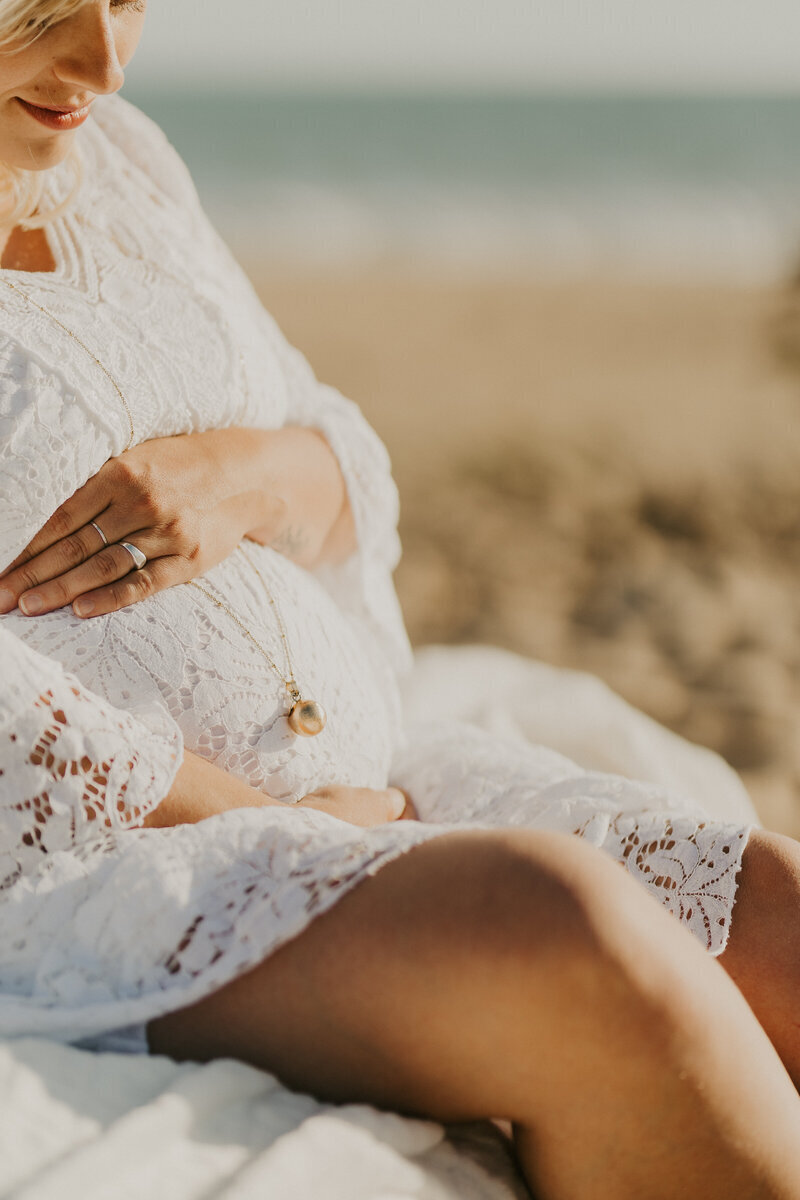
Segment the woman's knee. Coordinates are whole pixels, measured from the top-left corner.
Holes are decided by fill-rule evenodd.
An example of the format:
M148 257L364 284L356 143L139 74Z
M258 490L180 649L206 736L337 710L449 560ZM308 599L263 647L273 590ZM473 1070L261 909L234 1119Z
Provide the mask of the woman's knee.
M439 961L445 962L461 951L498 969L510 962L517 976L528 967L540 972L546 960L549 969L583 960L612 961L616 946L628 942L642 923L639 901L658 909L638 884L629 878L611 858L572 835L515 829L456 833L422 845L406 856L406 872L402 868L385 881L396 896L374 910L377 921L385 922L387 909L400 914L406 905L411 919L409 946L416 957L428 945Z
M517 830L498 832L462 849L463 887L469 894L464 926L472 930L471 963L464 957L464 976L485 976L490 980L492 1002L507 1028L515 1028L515 1045L528 1047L536 1064L537 1078L552 1082L564 1076L566 1047L582 1061L576 1074L600 1079L606 1070L635 1077L644 1063L658 1063L663 1069L680 1068L709 1033L708 989L724 977L698 941L610 856L571 835ZM443 929L442 954L451 956L459 940ZM548 1094L546 1088L532 1091L531 1095ZM481 998L489 1005L488 991Z
M509 829L480 832L462 831L427 842L382 869L383 887L373 889L371 900L353 894L352 904L361 907L360 928L368 943L389 942L396 957L439 971L490 971L498 987L507 979L519 986L526 976L536 977L537 987L561 991L594 972L605 986L615 977L621 989L656 991L659 978L670 970L685 975L685 957L706 958L698 943L611 857L573 835L543 831Z
M435 928L443 956L452 956L461 943L475 965L491 971L497 987L508 986L524 992L527 981L546 1008L548 1001L568 1019L580 1020L588 1028L593 1022L585 1017L591 1005L595 1021L633 1021L653 1032L660 1023L666 1030L683 1020L686 1008L687 963L704 964L705 952L654 899L609 856L572 835L539 831L497 830L464 845L456 861L461 893L452 922L445 920ZM431 909L442 914L459 883L437 874L436 886L443 894Z
M534 937L541 949L548 948L567 961L583 955L607 963L627 956L626 948L635 942L652 941L653 923L661 924L665 917L660 905L610 856L573 835L536 831L512 830L494 834L494 847L486 846L473 870L475 875L485 874L494 899L492 922L504 917L506 926L524 949Z

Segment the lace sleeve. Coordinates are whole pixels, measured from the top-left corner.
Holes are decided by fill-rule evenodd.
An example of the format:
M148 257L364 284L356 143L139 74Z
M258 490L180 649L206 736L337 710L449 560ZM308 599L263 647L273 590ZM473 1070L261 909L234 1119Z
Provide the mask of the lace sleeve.
M43 855L75 847L112 832L139 825L168 792L182 758L182 738L167 714L139 718L115 709L88 691L71 675L0 628L0 660L3 666L0 687L0 890L41 864Z
M274 328L271 337L281 358L288 398L286 424L313 427L324 434L338 460L345 481L355 521L358 551L340 566L319 568L316 574L341 606L367 624L378 636L396 670L405 671L411 666L411 651L392 577L402 550L398 534L399 500L386 447L365 419L357 405L330 386L319 382L304 356Z

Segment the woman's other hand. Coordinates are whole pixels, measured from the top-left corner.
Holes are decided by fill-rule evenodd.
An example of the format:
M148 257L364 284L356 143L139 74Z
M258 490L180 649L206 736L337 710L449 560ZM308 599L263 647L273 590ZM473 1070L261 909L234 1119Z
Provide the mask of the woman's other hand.
M278 806L285 809L314 808L357 826L370 827L401 819L416 819L416 811L405 793L396 788L376 789L351 787L342 785L318 788L293 806L257 790L187 750L169 793L143 821L145 828L161 828L194 823L232 809Z
M290 427L274 431L228 429L156 439L141 444L106 463L101 470L61 506L0 578L0 614L18 606L25 615L37 615L72 604L76 615L86 617L109 613L200 575L228 556L245 536L271 547L310 569L322 562L340 561L355 549L355 534L344 482L336 458L322 435L308 428ZM122 541L132 542L145 556L148 563L138 572Z

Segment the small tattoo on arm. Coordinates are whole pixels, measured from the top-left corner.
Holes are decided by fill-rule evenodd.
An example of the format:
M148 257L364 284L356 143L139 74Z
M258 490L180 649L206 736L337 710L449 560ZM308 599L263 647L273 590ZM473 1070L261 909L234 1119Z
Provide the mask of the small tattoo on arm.
M304 530L300 527L287 526L270 544L272 548L289 557L301 554L308 545L308 537Z

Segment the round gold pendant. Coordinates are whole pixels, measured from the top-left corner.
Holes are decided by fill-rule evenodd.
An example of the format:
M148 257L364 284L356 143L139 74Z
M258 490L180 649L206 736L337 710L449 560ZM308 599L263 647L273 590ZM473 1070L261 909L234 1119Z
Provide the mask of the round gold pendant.
M327 719L323 707L314 700L301 700L293 705L287 717L288 723L293 732L301 736L314 736L318 734L324 729Z

